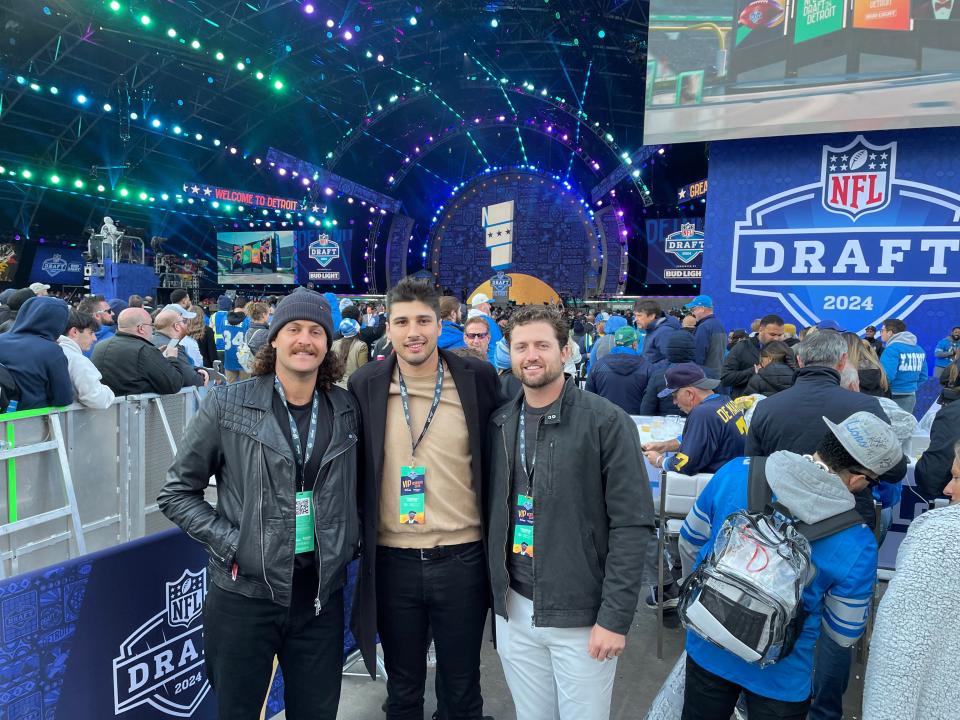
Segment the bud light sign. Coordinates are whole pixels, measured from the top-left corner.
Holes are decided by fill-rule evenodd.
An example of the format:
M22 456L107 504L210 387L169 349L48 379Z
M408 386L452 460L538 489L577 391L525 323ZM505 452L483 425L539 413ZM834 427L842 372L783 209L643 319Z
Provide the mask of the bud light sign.
M704 269L703 291L715 297L719 315L729 323L743 323L766 312L785 311L803 327L829 318L854 333L891 317L907 319L908 328L927 335L920 343L935 343L952 321L932 322L934 307L941 316L947 302L956 310L960 296L960 175L956 171L960 134L951 129L834 137L809 137L715 143L711 149L710 185L714 190L708 206L707 224L713 237L731 238L730 253L712 245Z

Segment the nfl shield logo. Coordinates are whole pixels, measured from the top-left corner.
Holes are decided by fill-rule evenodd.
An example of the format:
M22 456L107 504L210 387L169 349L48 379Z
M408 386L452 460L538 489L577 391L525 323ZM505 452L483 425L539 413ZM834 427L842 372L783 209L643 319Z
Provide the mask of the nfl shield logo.
M167 621L169 625L187 627L200 615L206 591L206 575L205 570L195 573L185 570L180 578L173 582L166 582L166 601Z
M690 238L694 236L695 230L695 224L691 223L685 223L681 225L681 236L684 238Z
M828 211L845 215L855 221L862 215L882 210L889 205L892 181L895 176L896 142L881 146L874 145L866 141L862 135L858 135L853 142L842 148L823 146L822 176L823 182L822 206Z
M316 241L312 242L309 246L309 254L322 268L326 268L335 260L339 259L340 255L340 248L339 244L331 240L327 234L321 234Z

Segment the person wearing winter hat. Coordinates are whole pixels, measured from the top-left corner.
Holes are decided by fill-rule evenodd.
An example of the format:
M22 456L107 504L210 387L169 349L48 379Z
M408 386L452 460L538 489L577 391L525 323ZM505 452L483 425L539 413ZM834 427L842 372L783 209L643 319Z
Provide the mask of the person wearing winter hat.
M745 697L749 716L799 720L806 718L814 683L814 663L817 643L827 638L848 651L864 632L876 581L877 545L872 532L853 511L856 504L854 494L868 488L901 462L903 450L892 427L871 412L859 411L835 423L821 416L826 429L810 455L780 450L767 457L735 458L718 470L697 499L681 529L680 550L686 575L710 556L728 516L753 507L748 501L751 467L760 464L757 474L767 487L767 497L786 509L785 513L808 525L835 518L837 532L809 542L811 565L817 569L802 595L801 625L789 655L764 668L710 642L691 629L686 632L687 657L683 718L730 718L741 692ZM901 712L889 717L909 717Z
M346 388L348 379L355 371L369 360L369 350L367 344L359 338L360 325L357 320L350 318L344 318L339 325L339 332L340 338L333 343L332 350L339 358L344 367L344 377L337 383L342 387Z
M227 323L227 318L233 307L233 300L227 294L221 294L217 300L217 311L210 317L210 327L213 328L217 352L221 362L224 361L225 346L223 334L223 330Z
M278 657L285 684L287 716L335 720L340 696L344 625L343 589L347 565L355 556L359 542L359 522L356 507L359 411L352 395L335 384L343 372L338 356L329 350L333 332L329 303L316 292L300 289L279 301L267 344L256 357L252 380L211 389L187 431L158 500L160 511L209 550L208 590L203 609L206 672L218 701L220 718L257 718L271 681L273 657ZM219 494L216 508L207 503L202 494L215 476Z

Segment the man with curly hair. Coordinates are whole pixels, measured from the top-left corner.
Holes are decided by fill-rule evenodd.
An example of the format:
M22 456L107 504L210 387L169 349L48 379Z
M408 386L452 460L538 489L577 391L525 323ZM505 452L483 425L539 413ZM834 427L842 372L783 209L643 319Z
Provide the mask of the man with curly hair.
M210 587L203 606L206 673L217 697L220 718L256 720L266 696L276 655L284 677L286 717L335 720L339 699L344 627L343 596L347 564L356 556L359 540L356 492L359 412L350 393L334 384L343 375L339 356L329 351L333 336L331 310L325 299L316 292L300 288L279 302L267 341L257 354L252 379L213 389L189 427L157 502L165 515L208 548ZM217 478L218 502L215 509L202 497L212 475Z

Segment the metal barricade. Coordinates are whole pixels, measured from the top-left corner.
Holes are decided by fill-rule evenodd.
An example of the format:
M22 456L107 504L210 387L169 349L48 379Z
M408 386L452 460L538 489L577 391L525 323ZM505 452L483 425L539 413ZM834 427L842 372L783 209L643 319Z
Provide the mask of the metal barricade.
M37 410L0 415L0 480L4 489L0 494L0 577L10 577L172 527L157 509L156 498L188 424L197 411L203 394L196 388L188 388L171 396L145 395L121 397L106 410L93 410L77 404L61 409Z

